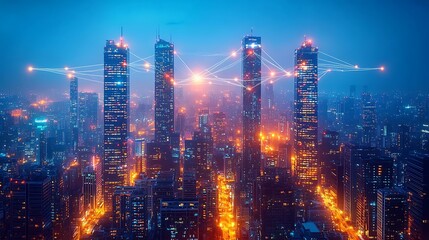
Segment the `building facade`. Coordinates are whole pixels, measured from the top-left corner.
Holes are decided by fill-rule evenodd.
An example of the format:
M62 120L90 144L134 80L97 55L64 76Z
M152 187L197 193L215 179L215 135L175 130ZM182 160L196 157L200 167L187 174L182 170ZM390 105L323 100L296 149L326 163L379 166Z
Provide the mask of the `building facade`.
M112 40L107 40L104 50L104 151L103 174L103 188L105 204L105 208L108 212L112 207L112 197L115 187L125 185L127 178L127 166L126 164L128 155L127 148L127 144L129 128L129 121L130 87L128 62L129 58L129 52L128 47L121 38L120 42L116 43Z

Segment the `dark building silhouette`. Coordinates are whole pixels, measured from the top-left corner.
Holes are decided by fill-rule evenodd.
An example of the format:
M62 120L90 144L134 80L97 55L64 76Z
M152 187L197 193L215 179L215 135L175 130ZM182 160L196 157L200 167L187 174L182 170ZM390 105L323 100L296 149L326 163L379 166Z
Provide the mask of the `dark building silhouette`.
M160 217L161 221L161 239L184 240L195 240L199 239L198 220L199 217L198 212L198 204L199 204L197 200L172 199L170 200L166 199L161 201Z
M406 174L406 183L405 181L406 190L409 194L410 200L409 224L410 228L410 240L421 240L426 239L429 234L429 163L429 153L413 152L407 157Z
M7 236L11 239L52 239L51 204L51 182L49 177L37 176L33 177L17 178L10 179L10 202L8 216L9 214L9 231ZM5 233L1 233L2 236L6 237Z
M358 178L362 173L364 171L363 167L363 163L365 159L372 159L378 155L378 150L375 148L359 146L351 144L347 144L342 147L341 154L341 159L344 170L343 185L344 183L344 211L346 215L354 226L357 222L357 201L356 201L361 193L358 183Z
M264 171L264 176L262 177L261 188L261 220L262 226L261 230L262 234L262 239L286 239L294 229L295 221L295 202L294 193L292 182L288 177L288 172L283 168L266 168Z
M377 228L377 232L376 239L385 240L392 240L405 239L407 238L408 222L408 196L406 192L402 189L398 188L386 188L384 189L379 189L377 192L377 222L376 224Z

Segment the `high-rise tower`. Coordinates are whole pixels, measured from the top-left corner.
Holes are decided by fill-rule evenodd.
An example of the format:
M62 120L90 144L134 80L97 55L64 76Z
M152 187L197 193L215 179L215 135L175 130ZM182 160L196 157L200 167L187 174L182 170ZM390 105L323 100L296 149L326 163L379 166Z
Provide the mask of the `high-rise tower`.
M71 141L73 152L76 153L78 144L78 126L79 122L78 111L78 105L79 101L78 96L78 81L77 77L71 76L70 79L70 125L72 136L72 141Z
M158 38L155 44L155 142L160 143L169 143L171 139L171 135L174 131L174 45L171 43Z
M305 40L301 47L295 50L295 80L294 85L295 89L294 100L294 143L296 162L296 171L299 185L312 188L315 187L318 182L317 140L318 130L318 48L312 46L311 40Z
M127 157L127 141L129 129L129 105L130 93L128 59L129 61L129 53L128 46L123 41L121 36L121 40L118 44L111 40L107 40L104 50L104 151L103 174L103 187L105 208L108 212L112 207L112 197L115 187L124 185L126 183L127 167L126 163Z
M257 230L255 225L259 220L260 197L257 195L260 190L260 185L259 181L260 177L261 147L260 137L261 121L261 37L247 36L242 41L242 68L243 90L243 110L242 114L243 118L243 155L241 166L242 170L240 179L242 191L246 193L242 211L246 213L248 209L250 227L248 235L250 239L254 238Z

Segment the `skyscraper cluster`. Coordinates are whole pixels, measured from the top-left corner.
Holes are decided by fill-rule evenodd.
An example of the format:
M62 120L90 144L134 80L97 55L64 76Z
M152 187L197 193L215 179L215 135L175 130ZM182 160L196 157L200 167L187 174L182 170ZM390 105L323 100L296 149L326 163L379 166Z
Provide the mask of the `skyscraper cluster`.
M251 34L242 38L240 53L235 52L227 59L239 56L237 63L241 63L241 79L234 80L240 91L226 90L210 91L205 88L192 97L186 87L199 88L198 83L183 85L175 77L175 59L179 58L175 50L175 43L155 37L153 63L138 61L148 71L153 70L153 99L131 96L130 73L136 65L130 57L130 50L122 36L118 42L107 40L104 47L103 93L79 92L78 76L68 75L69 98L60 102L34 96L0 95L0 232L3 239L188 239L196 240L269 239L425 239L428 234L429 197L429 127L429 98L427 94L416 95L373 93L365 86L359 96L356 86L352 86L349 93L319 92L322 66L318 55L322 53L308 38L295 50L293 71L285 71L281 77L293 77L293 90L280 89L273 70L265 72L267 61L275 61L265 51L260 37ZM285 58L293 59L293 53L282 53ZM194 79L206 78L209 70Z

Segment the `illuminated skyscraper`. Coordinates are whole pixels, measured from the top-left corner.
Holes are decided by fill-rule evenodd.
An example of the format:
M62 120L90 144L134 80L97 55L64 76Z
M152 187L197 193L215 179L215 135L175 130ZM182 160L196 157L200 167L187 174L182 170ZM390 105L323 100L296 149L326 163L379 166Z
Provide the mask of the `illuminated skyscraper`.
M127 168L126 164L127 156L127 142L129 126L129 102L130 94L128 61L129 57L129 51L127 45L123 43L122 36L121 41L115 44L114 40L107 40L104 50L104 151L103 174L103 186L105 209L109 211L112 207L112 197L115 187L125 185L127 177Z
M249 209L250 223L249 237L254 239L256 230L254 224L258 220L260 204L257 194L259 188L261 153L260 133L261 123L261 37L247 36L242 41L242 67L243 91L243 153L241 179L242 191L246 193L245 199L245 203L242 210L247 212L244 208Z
M71 77L70 80L70 125L72 136L72 148L74 153L76 153L77 148L78 144L78 124L79 119L78 114L79 114L78 109L78 79L75 77Z
M295 89L294 104L294 143L296 162L297 160L296 172L298 180L298 184L309 187L315 187L318 182L317 138L318 134L318 48L312 46L311 40L305 40L301 47L295 50L295 80L294 85Z
M155 44L155 142L160 143L169 143L171 135L174 131L174 46L173 44L158 38Z

